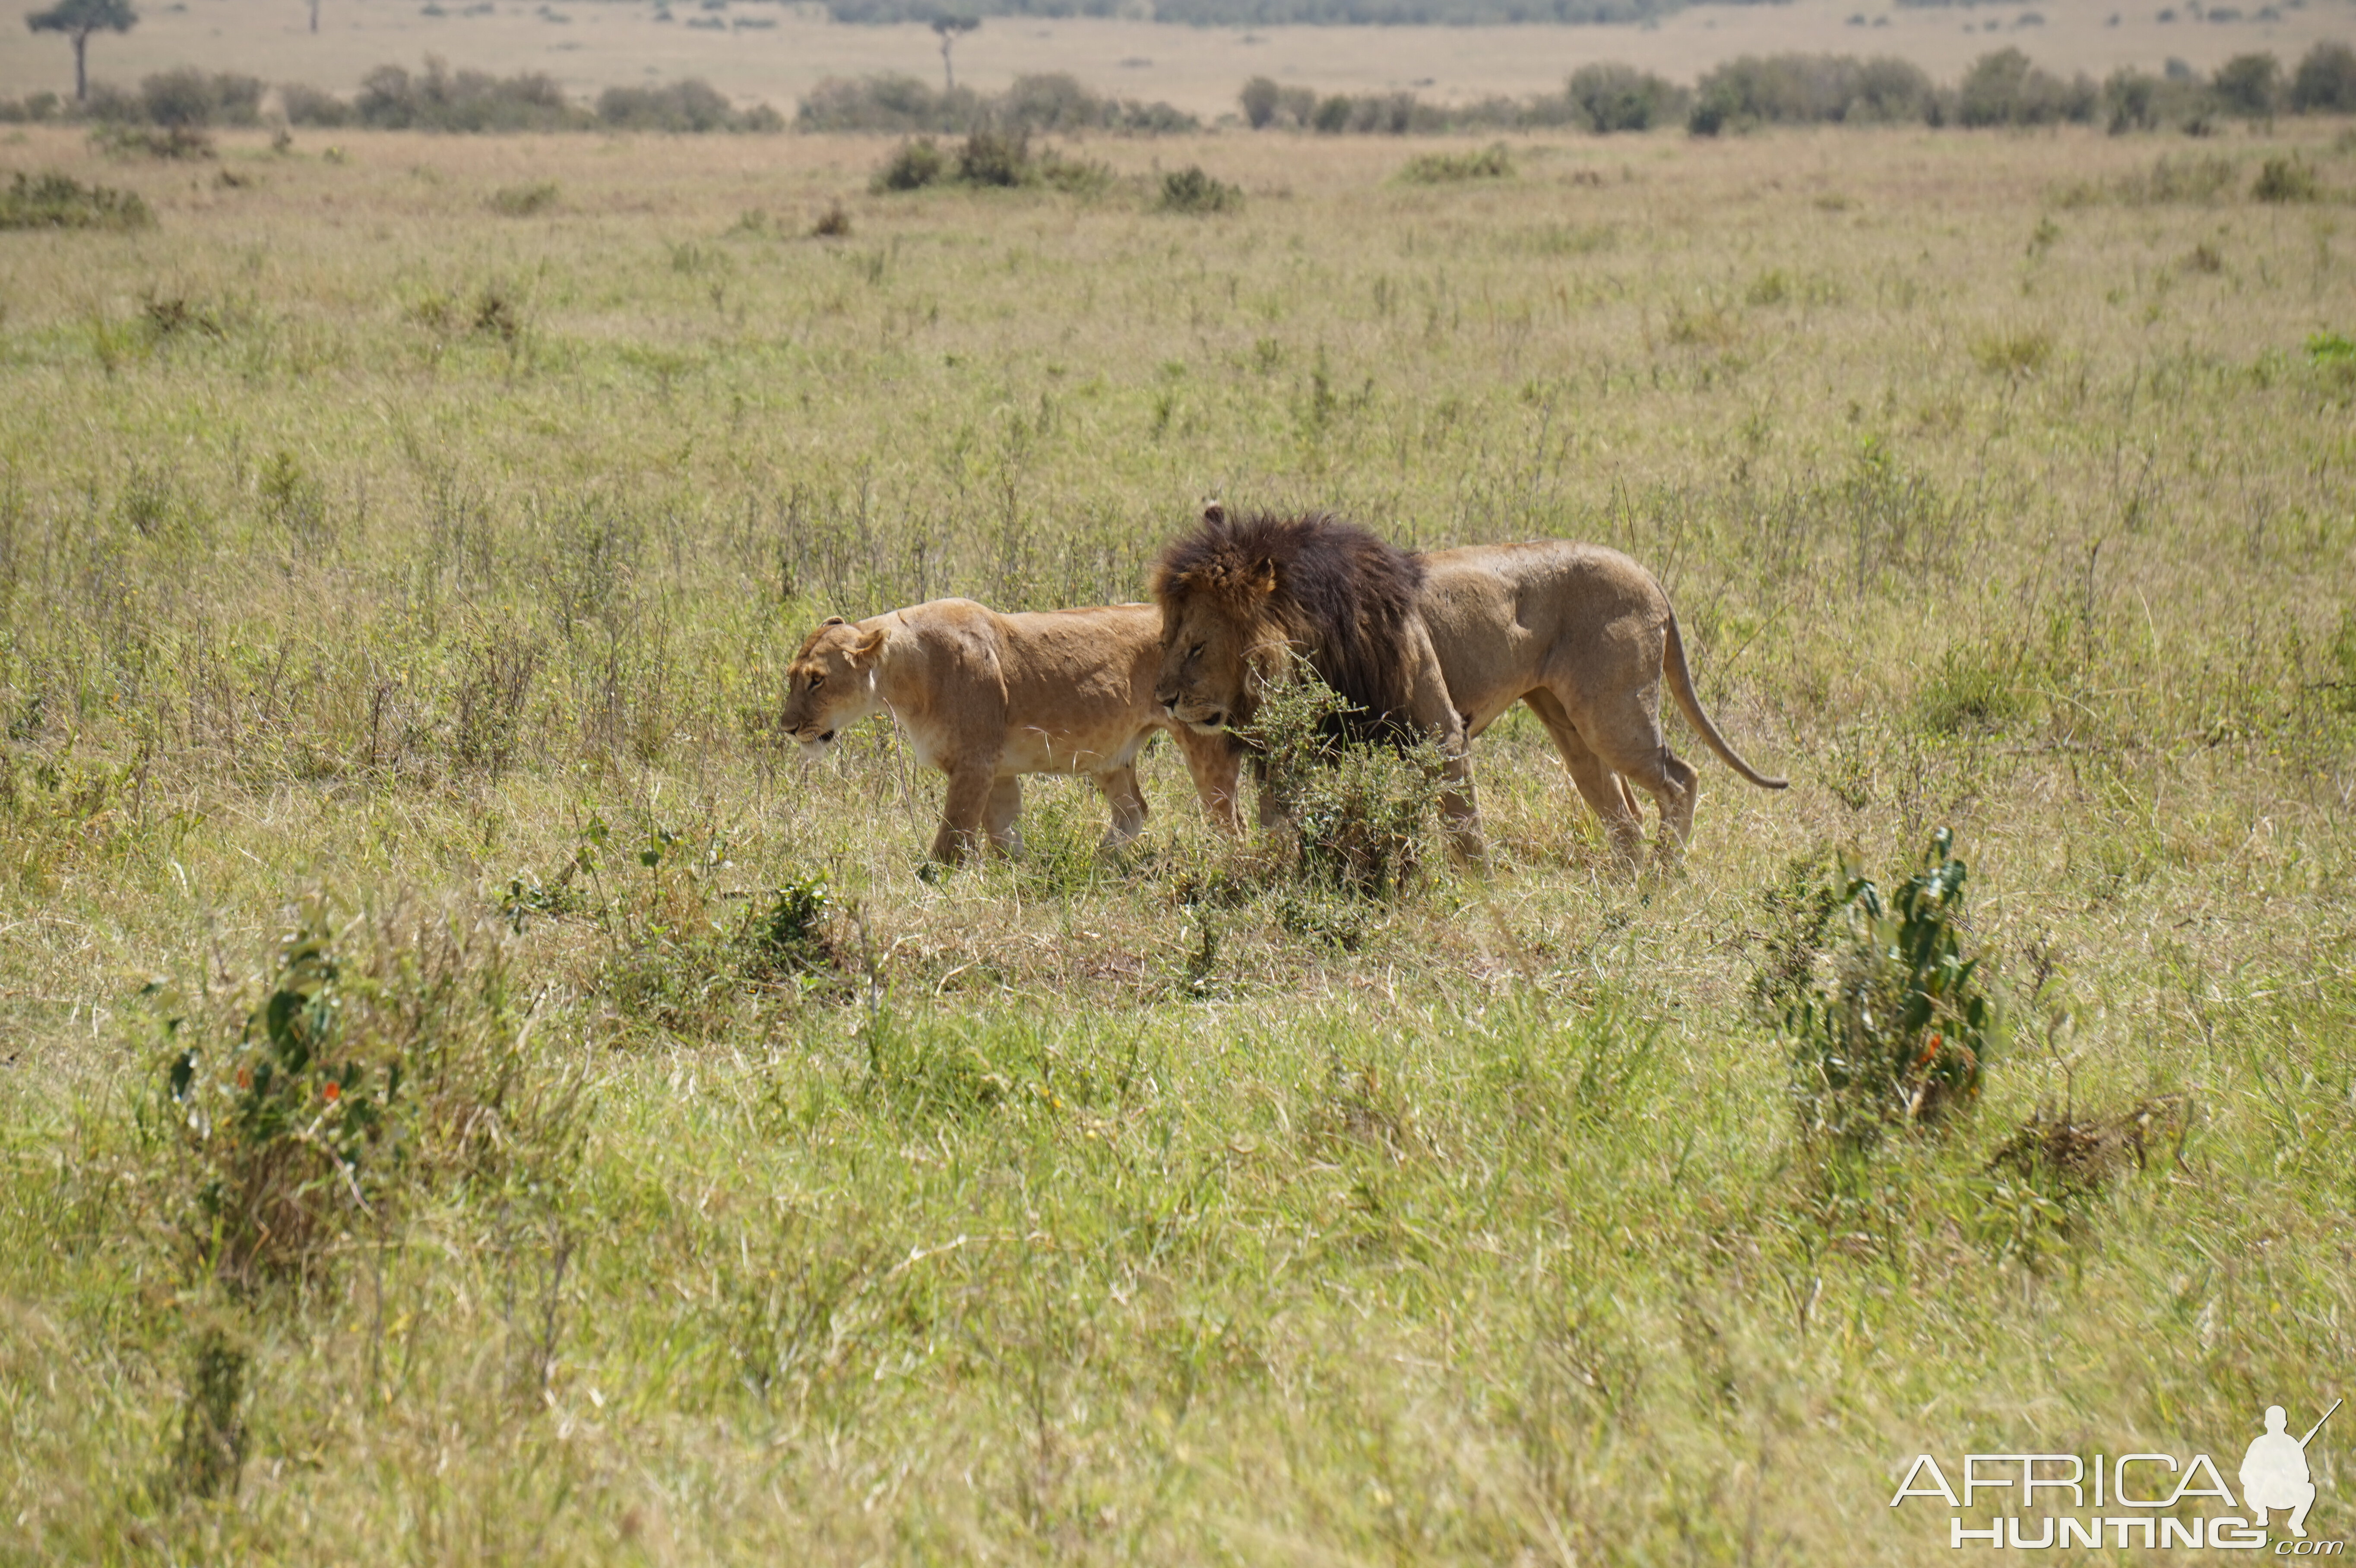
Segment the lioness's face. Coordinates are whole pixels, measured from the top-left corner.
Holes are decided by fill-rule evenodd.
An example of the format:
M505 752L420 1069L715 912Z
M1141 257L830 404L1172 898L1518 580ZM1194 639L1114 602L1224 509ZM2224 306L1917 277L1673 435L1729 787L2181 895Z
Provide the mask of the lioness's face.
M812 634L788 667L787 696L780 721L785 732L801 746L805 756L814 756L834 741L839 731L880 710L881 701L876 690L876 653L883 640L883 632L866 633L837 617L831 618Z
M1211 733L1248 721L1257 709L1269 662L1260 628L1224 595L1194 594L1165 602L1162 662L1156 686L1156 700L1173 719L1202 733Z

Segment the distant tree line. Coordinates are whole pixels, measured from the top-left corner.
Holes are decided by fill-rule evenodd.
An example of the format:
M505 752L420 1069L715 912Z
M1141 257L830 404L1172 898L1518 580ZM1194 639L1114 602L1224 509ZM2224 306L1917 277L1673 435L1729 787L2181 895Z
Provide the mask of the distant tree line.
M765 104L743 111L700 78L659 86L609 88L589 104L572 101L553 77L530 71L502 78L474 70L454 70L432 57L418 74L391 64L371 70L350 100L295 82L278 87L279 107L288 125L473 132L506 132L605 129L679 132L778 131L787 126L784 117ZM134 93L97 82L80 104L67 104L50 92L0 102L0 123L70 118L115 125L150 125L181 132L262 124L268 86L256 77L183 69L146 77Z
M966 133L984 128L1020 133L1098 131L1152 133L1199 130L1199 119L1163 102L1148 103L1096 94L1067 73L1020 76L1002 94L983 94L964 87L938 90L914 77L888 75L852 80L829 78L817 85L800 105L796 124L807 131L875 131L905 133Z
M1442 105L1408 92L1331 93L1255 76L1238 96L1248 127L1329 134L1399 134L1573 127L1604 134L1680 123L1704 136L1773 124L1841 123L1989 126L2104 123L2115 133L2172 126L2200 134L2219 119L2318 112L2356 113L2356 49L2319 42L2289 71L2270 53L2242 54L2203 79L2176 61L2161 75L2122 69L2099 85L2083 73L2064 80L2008 47L1979 57L1953 89L1935 84L1922 69L1900 59L1795 54L1743 57L1713 69L1689 90L1626 65L1594 63L1574 71L1559 92ZM290 125L488 132L607 129L682 132L781 131L787 122L766 104L744 111L700 79L656 87L608 88L592 102L573 101L552 77L530 71L500 78L429 59L421 73L389 65L370 72L350 100L294 83L277 88L279 109ZM1148 134L1200 130L1198 118L1167 104L1097 94L1066 73L1023 76L1002 93L935 88L916 78L894 75L820 81L800 106L794 123L804 131L942 134L1108 132ZM0 123L69 119L186 132L262 123L269 88L256 77L183 69L145 77L135 92L95 82L80 104L46 92L0 103Z
M1981 55L1954 88L1941 87L1919 67L1901 59L1798 54L1740 57L1708 71L1689 90L1626 65L1590 64L1571 74L1562 91L1517 100L1496 97L1459 104L1429 103L1408 92L1330 93L1256 76L1238 94L1244 120L1252 129L1292 129L1322 133L1408 133L1573 126L1602 134L1682 123L1696 135L1713 135L1766 125L1822 123L2014 126L2104 122L2114 133L2173 125L2199 133L2217 116L2263 118L2278 113L2356 112L2356 50L2329 42L2316 45L2288 74L2271 53L2237 56L2205 80L2179 66L2163 77L2123 69L2100 85L2083 73L2065 80L2036 66L2017 48Z
M1355 25L1460 25L1637 22L1666 16L1683 8L1687 0L1151 0L1149 16L1154 21L1203 26ZM977 0L959 8L974 16L1109 16L1136 15L1135 0ZM843 23L884 24L929 21L941 11L937 0L826 0L833 19Z

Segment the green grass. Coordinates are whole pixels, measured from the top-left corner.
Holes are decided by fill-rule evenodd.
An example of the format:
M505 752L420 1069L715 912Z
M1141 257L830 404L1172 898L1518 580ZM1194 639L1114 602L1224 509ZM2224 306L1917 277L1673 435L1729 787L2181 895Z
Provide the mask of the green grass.
M2326 1396L2350 1357L2351 613L2345 239L2313 208L2203 181L2197 199L2088 201L2026 250L2060 185L2138 191L2153 155L2132 139L1832 132L1516 143L1514 180L1407 186L1387 144L1269 138L1091 144L1086 187L868 192L877 143L761 138L715 165L680 144L347 134L336 162L223 136L224 186L30 129L20 160L138 194L156 229L8 234L0 347L0 1560L112 1561L1946 1562L1938 1509L1882 1506L1916 1452L2238 1452L2263 1405ZM1093 794L1045 780L1028 790L1025 859L920 879L939 786L873 724L809 769L774 734L782 667L811 624L957 592L1012 609L1138 597L1155 551L1212 496L1242 505L1333 505L1417 546L1565 535L1630 549L1671 590L1705 700L1739 749L1794 789L1752 791L1673 727L1706 787L1685 871L1626 882L1529 716L1504 719L1474 751L1494 869L1475 878L1440 856L1382 901L1288 879L1264 847L1215 842L1165 748L1149 759L1147 837L1108 862ZM1772 996L1814 971L1837 851L1903 877L1943 824L1971 869L1962 946L2011 1004L1971 1112L1848 1155L1804 1137ZM262 1168L187 1120L169 1070L190 1040L224 1104L283 990L349 997L280 1108L343 1106L406 1067L346 1187L289 1120L259 1145L314 1219L278 1261L221 1269L220 1176ZM2022 1155L2021 1132L2153 1115L2147 1157L2069 1180ZM1164 169L1198 164L1248 194L1215 224L1161 216ZM348 914L332 986L279 952L319 892ZM2316 1442L2318 1538L2348 1532L2351 1478L2337 1422ZM2265 149L2346 186L2346 152L2306 126ZM562 191L519 222L499 192Z

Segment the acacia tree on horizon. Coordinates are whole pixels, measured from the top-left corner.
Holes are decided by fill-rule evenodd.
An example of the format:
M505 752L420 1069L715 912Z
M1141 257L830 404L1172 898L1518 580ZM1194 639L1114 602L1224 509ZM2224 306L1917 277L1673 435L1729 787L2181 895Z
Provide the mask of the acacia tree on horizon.
M979 28L981 24L978 17L946 15L936 16L929 26L940 37L940 48L944 61L945 89L951 93L955 91L951 50L957 37Z
M48 10L28 13L26 19L29 30L62 32L70 37L74 51L77 102L87 101L86 45L91 35L100 29L125 33L140 19L130 0L61 0Z

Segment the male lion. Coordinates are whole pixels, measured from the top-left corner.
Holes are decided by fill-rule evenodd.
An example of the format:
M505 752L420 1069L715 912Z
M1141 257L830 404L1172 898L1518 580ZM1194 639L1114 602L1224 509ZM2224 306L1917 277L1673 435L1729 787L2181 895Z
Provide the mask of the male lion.
M1136 604L1003 615L970 600L946 598L850 624L832 616L809 635L789 666L782 726L809 757L821 752L844 726L887 711L906 737L917 761L948 775L942 822L930 853L937 861L954 865L986 837L1003 850L1019 853L1020 774L1085 773L1106 797L1113 816L1104 845L1115 848L1137 836L1148 813L1133 766L1143 745L1159 731L1173 732L1205 809L1215 822L1232 828L1238 755L1226 739L1177 727L1151 699L1161 618L1152 605Z
M1679 709L1703 741L1744 779L1765 789L1784 789L1788 781L1760 774L1724 741L1695 693L1677 622L1665 593L1649 571L1622 553L1600 546L1544 540L1433 551L1419 557L1425 575L1418 606L1469 737L1478 735L1517 699L1526 703L1547 728L1580 793L1603 821L1614 850L1628 863L1637 860L1644 838L1630 780L1656 798L1662 820L1656 853L1665 862L1680 856L1691 830L1698 774L1665 743L1658 719L1663 677Z
M1204 737L1248 728L1266 689L1283 677L1288 659L1301 657L1343 701L1344 726L1360 739L1434 741L1443 759L1442 814L1460 853L1477 860L1483 848L1465 749L1466 731L1416 605L1424 572L1419 560L1355 525L1319 511L1290 518L1254 514L1231 520L1216 504L1205 508L1199 529L1168 548L1157 569L1152 591L1162 609L1162 660L1155 698L1182 727Z
M1768 789L1787 786L1753 770L1721 737L1695 695L1676 617L1661 587L1639 564L1612 549L1554 540L1408 555L1322 513L1288 520L1260 516L1234 520L1216 504L1205 508L1200 530L1166 551L1154 589L1163 609L1163 662L1156 694L1178 721L1205 733L1246 723L1289 649L1303 655L1344 700L1396 731L1402 721L1440 741L1450 762L1448 809L1461 843L1479 844L1465 746L1517 699L1527 703L1549 731L1580 792L1602 819L1616 853L1633 864L1642 848L1642 829L1629 780L1654 795L1662 811L1661 859L1675 859L1690 833L1697 774L1668 749L1657 720L1662 680L1704 742L1748 780Z

